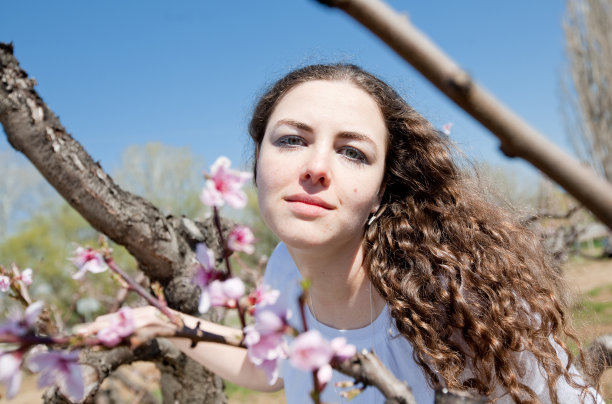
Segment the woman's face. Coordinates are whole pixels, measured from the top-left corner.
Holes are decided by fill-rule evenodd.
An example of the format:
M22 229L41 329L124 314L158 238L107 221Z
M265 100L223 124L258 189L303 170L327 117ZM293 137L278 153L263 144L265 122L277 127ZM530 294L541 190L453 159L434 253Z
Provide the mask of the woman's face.
M377 210L380 200L386 150L387 130L379 107L368 93L348 82L316 80L304 83L290 90L278 103L269 119L263 140L259 148L257 167L258 198L261 212L265 222L281 241L294 248L331 247L340 247L350 243L360 245L365 224L369 215Z

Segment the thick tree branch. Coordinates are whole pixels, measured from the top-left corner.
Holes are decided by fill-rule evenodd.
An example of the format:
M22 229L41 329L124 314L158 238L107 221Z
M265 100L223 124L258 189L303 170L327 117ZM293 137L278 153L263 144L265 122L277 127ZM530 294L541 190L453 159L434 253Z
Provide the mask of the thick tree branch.
M0 48L0 120L12 146L25 154L47 180L92 226L119 244L124 245L137 260L142 270L151 278L165 285L172 279L178 277L191 277L191 269L195 256L186 239L179 234L183 224L165 216L149 202L120 188L89 155L78 142L67 133L59 121L34 90L35 81L22 70L13 55L11 46L2 44ZM197 294L196 287L190 280L182 287L192 289ZM193 312L194 307L181 307L182 311ZM215 240L208 245L213 248L219 243Z
M102 381L121 365L128 364L138 361L151 361L157 358L173 358L178 357L181 353L177 348L166 340L162 339L155 339L134 349L126 346L117 347L109 351L101 351L89 350L83 351L80 358L81 366L85 382L86 402L92 402L95 395L100 387ZM44 395L44 400L46 404L70 403L62 395L57 388L49 388Z
M382 363L378 357L372 352L364 351L345 361L333 363L333 367L345 374L353 378L355 382L363 384L365 386L373 386L379 389L386 398L386 402L390 403L405 404L417 404L411 389L406 382L399 381Z
M339 371L353 378L356 383L360 383L364 386L374 386L385 396L387 404L417 404L408 383L399 380L385 367L377 356L372 352L364 351L345 361L332 363L332 366ZM459 393L451 392L444 390L436 391L435 404L480 404L485 402L465 393Z
M410 24L408 18L395 12L381 0L317 0L328 6L340 8L370 30L379 37L458 105L480 122L501 140L501 150L510 157L520 157L528 161L558 183L596 215L603 223L612 228L612 184L599 177L589 168L581 164L543 136L503 105L483 88L474 82L467 73L437 47L432 41Z
M20 67L13 54L13 46L0 43L0 121L11 145L26 155L51 185L95 228L117 243L125 246L138 262L142 271L153 280L159 281L164 288L166 299L170 307L186 313L196 313L199 289L192 280L195 258L194 247L197 242L205 242L221 259L223 250L219 244L212 222L196 223L184 218L166 217L149 202L120 188L89 155L78 142L69 135L56 117L34 90L35 82ZM172 372L184 372L184 377L174 384L167 397L180 396L183 403L195 400L217 402L223 394L214 376L192 361L185 358ZM108 361L113 361L112 354L100 353L103 357L110 355ZM49 392L52 398L58 394Z

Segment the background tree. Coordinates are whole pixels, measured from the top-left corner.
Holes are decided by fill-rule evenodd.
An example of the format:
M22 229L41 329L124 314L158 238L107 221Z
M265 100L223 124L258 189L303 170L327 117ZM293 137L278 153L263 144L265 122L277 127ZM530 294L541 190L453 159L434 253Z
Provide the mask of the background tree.
M566 4L566 17L563 25L566 39L567 66L562 82L564 96L562 105L568 134L578 155L608 181L612 180L612 0L568 0ZM609 243L602 253L606 256L612 256L612 247Z
M121 165L113 174L113 178L124 188L150 201L167 214L184 215L193 218L202 217L206 212L199 198L198 192L204 183L202 173L205 168L204 158L197 156L187 147L175 147L156 142L141 145L134 145L125 149L122 154Z
M564 25L568 66L562 81L564 92L564 113L570 138L579 156L609 181L612 181L612 0L568 0Z
M13 151L5 150L0 150L0 173L2 173L2 181L0 181L0 241L16 229L18 223L32 216L45 205L54 202L54 194L41 175L32 165L20 158Z

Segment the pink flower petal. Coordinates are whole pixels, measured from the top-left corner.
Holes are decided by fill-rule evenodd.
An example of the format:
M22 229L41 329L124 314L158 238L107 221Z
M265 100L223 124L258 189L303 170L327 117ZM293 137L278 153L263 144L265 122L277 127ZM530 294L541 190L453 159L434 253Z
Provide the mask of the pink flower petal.
M35 325L41 312L44 307L44 302L38 301L31 304L26 308L25 313L24 319L27 325L31 328Z
M289 358L293 366L301 370L310 371L318 369L329 363L333 355L333 353L328 341L325 340L317 330L310 330L297 336L291 345Z
M272 360L264 360L259 366L259 368L263 369L267 377L269 385L273 385L278 379L279 374L278 363L278 359Z
M240 251L244 252L248 254L252 254L255 250L254 245L255 239L250 227L240 225L233 228L228 237L227 244L229 248L233 251Z
M32 284L33 278L33 272L31 268L27 268L23 270L21 274L21 280L24 284L28 286Z
M354 356L356 353L356 348L354 345L346 343L346 338L342 337L338 337L333 339L330 343L331 348L334 354L334 356L341 360L347 359Z
M78 402L84 398L84 386L80 367L78 364L78 351L48 351L33 353L28 360L28 367L34 372L40 372L38 384L40 388L53 384L57 385L61 391L73 401Z
M101 343L107 347L113 347L119 344L122 340L122 338L117 331L111 328L105 328L98 331L97 336Z
M227 157L221 156L213 164L204 189L201 195L201 199L203 203L210 206L219 207L223 206L226 202L231 206L239 209L245 207L247 200L246 195L241 189L247 180L251 178L251 174L230 169L231 162Z
M0 276L0 292L8 292L8 291L10 288L10 278L7 276L4 275Z
M85 394L83 377L78 362L67 363L67 371L63 373L59 383L60 390L74 402L79 402L83 400Z
M20 369L22 358L22 353L18 351L16 352L4 352L0 351L0 383L6 384L6 395L8 399L12 399L17 393L21 384L22 376Z
M198 311L201 313L205 313L209 310L211 306L211 302L210 295L207 290L203 290L201 293L198 306Z
M134 332L135 327L134 323L134 319L132 309L128 307L122 307L117 313L117 322L114 327L118 333L122 337L126 337L130 335Z
M102 255L97 251L90 248L84 248L79 246L75 250L71 260L78 269L77 273L73 274L72 279L81 279L87 271L94 273L98 273L106 271L108 267Z
M331 380L332 376L332 368L328 363L317 370L317 378L321 388L324 388L327 383Z
M244 296L245 290L245 286L242 280L236 277L232 277L223 282L223 291L227 299L233 299L237 300Z

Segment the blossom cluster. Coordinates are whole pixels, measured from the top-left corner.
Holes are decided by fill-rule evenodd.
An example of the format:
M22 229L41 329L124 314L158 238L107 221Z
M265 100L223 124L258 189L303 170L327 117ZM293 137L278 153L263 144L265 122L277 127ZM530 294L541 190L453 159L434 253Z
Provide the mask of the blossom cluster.
M218 158L212 166L210 174L204 174L207 179L204 189L201 194L201 201L206 205L216 207L221 207L226 203L232 207L238 209L245 207L247 202L247 198L242 188L245 183L252 177L252 174L230 169L231 161L226 157L223 156Z
M217 307L238 308L239 300L245 295L245 285L239 278L231 277L223 280L224 274L215 268L215 261L213 251L207 248L205 244L201 243L196 246L196 256L198 260L198 264L194 281L202 290L200 297L198 308L201 313L207 312L210 307Z
M262 285L256 293L256 305L254 311L254 324L245 327L245 343L248 348L248 357L254 364L264 370L268 378L269 384L274 384L278 377L278 370L279 360L287 358L289 350L286 342L284 336L290 329L288 321L292 313L280 303L279 298L280 293L276 290L272 290Z
M29 370L40 374L38 386L43 387L57 385L62 393L72 400L77 402L82 400L84 396L84 388L82 376L78 361L79 350L51 350L32 348L33 343L27 341L36 341L35 326L44 305L39 301L29 305L23 313L13 312L5 322L0 325L0 342L7 342L18 347L11 350L0 350L0 383L5 384L7 398L11 399L17 394L22 380L21 368L24 364L24 359L27 355L26 365Z
M97 337L104 346L113 347L117 345L126 337L130 336L134 331L134 318L131 309L128 307L124 307L112 316L110 322L111 324L107 327L103 328L97 333Z
M6 272L0 267L0 292L7 293L11 288L11 286L16 284L16 282L21 282L26 286L30 286L33 281L33 272L31 268L27 268L20 272L18 268L13 264L13 274Z
M355 347L347 344L342 337L328 342L314 329L300 334L288 324L292 313L281 303L280 292L262 285L246 296L246 287L242 280L232 275L228 258L230 251L250 254L254 253L254 235L248 227L239 225L232 228L226 240L219 234L223 248L226 270L216 269L214 253L204 244L197 244L194 281L201 289L199 311L203 313L214 307L237 308L242 322L249 359L266 373L271 385L277 380L280 361L286 359L299 370L316 372L321 390L333 376L330 362L347 358L355 355ZM6 394L9 399L17 395L22 379L22 366L39 375L38 387L55 385L70 400L80 403L85 397L85 389L79 361L79 347L95 344L113 348L135 332L135 319L131 309L125 308L104 317L107 325L97 331L96 336L86 341L81 337L67 337L37 336L36 326L44 306L42 302L31 303L23 312L13 312L0 326L0 343L9 344L10 349L0 349L0 383L6 385ZM202 203L212 207L218 232L221 233L218 209L226 203L235 208L243 208L248 200L242 188L251 174L230 169L230 160L222 156L212 165L210 174L205 174L206 184L201 195ZM87 272L100 273L111 269L125 279L130 287L171 318L164 303L156 300L145 291L138 291L138 286L113 261L108 248L104 251L78 246L70 260L77 268L77 272L72 275L73 279L82 279ZM10 291L24 302L30 301L22 288L32 284L32 269L28 268L20 272L16 266L11 274L0 267L0 293ZM246 326L245 313L250 313L254 320L253 324ZM287 335L296 336L289 344Z
M339 337L327 342L318 330L308 330L294 338L289 345L285 339L285 335L295 333L289 324L291 312L281 304L279 298L280 292L264 285L259 287L257 292L258 300L254 312L254 324L245 327L245 343L248 348L248 358L257 366L264 370L270 384L274 384L278 377L278 368L280 360L288 358L291 364L298 369L305 371L316 371L321 390L332 379L332 369L330 363L333 359L342 360L355 356L356 350L355 346L346 343L346 338Z

